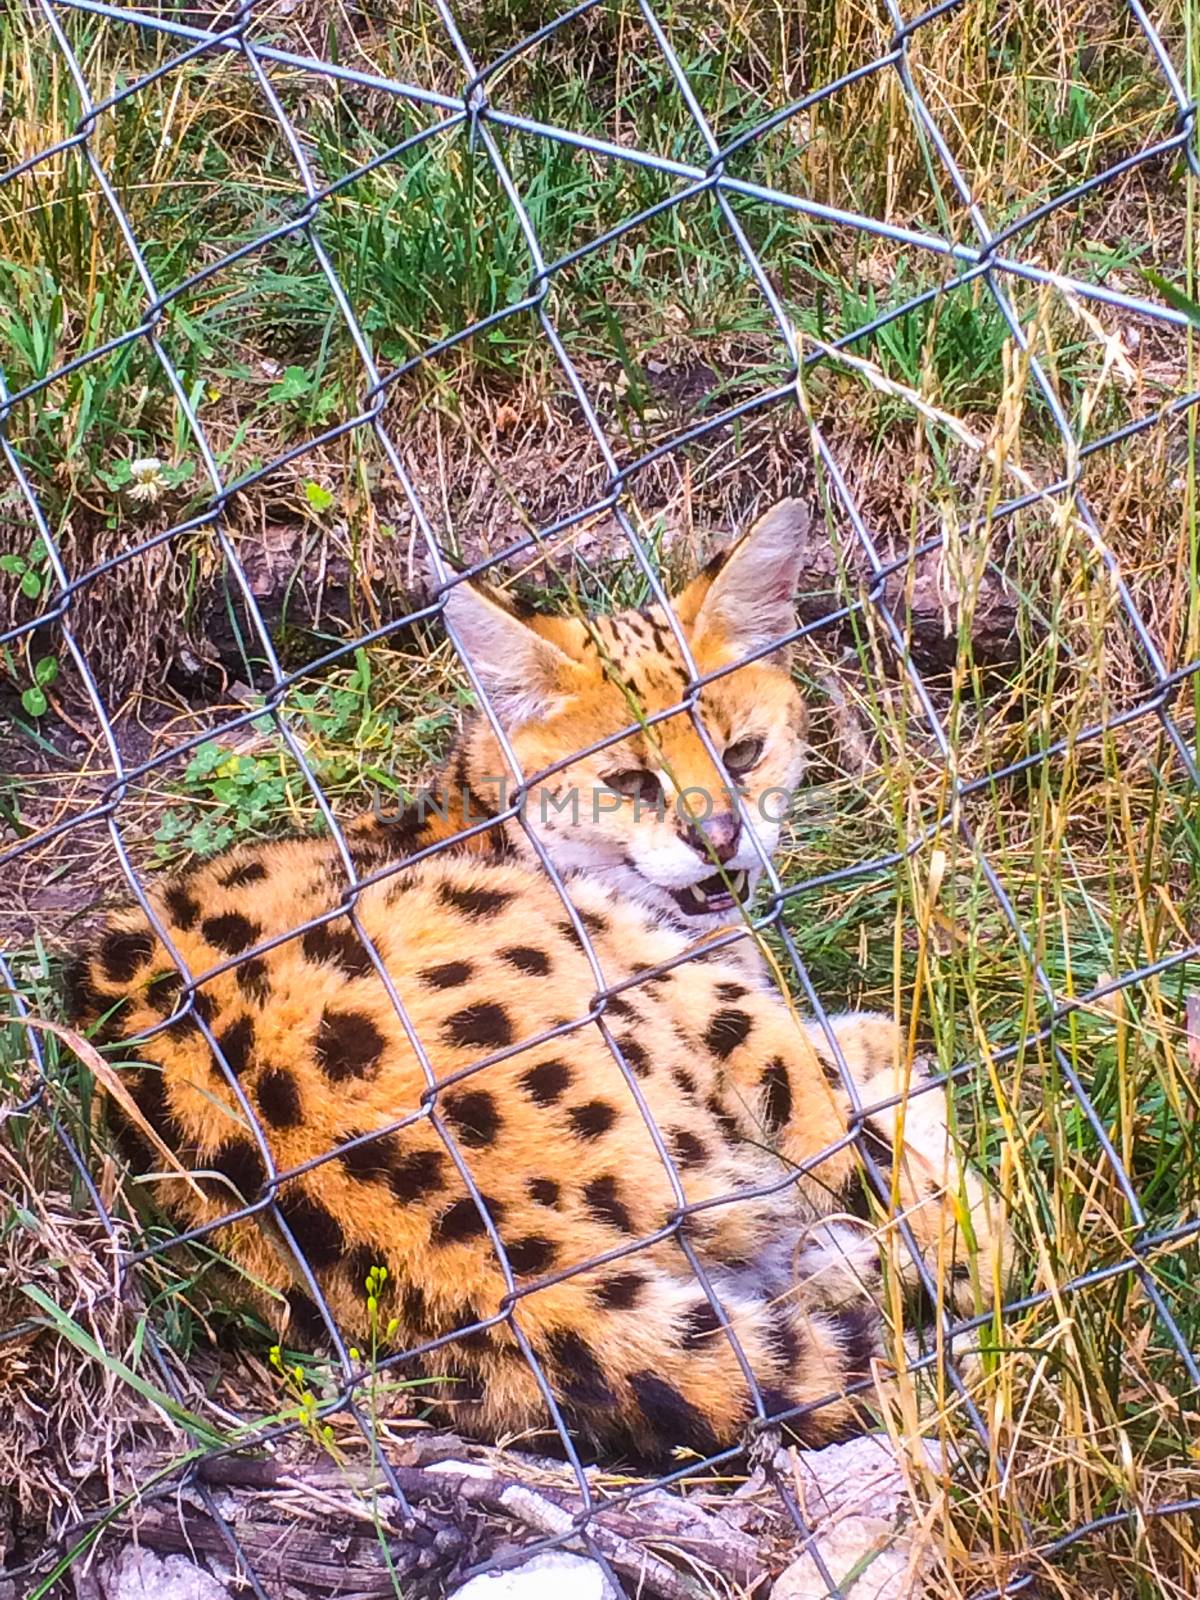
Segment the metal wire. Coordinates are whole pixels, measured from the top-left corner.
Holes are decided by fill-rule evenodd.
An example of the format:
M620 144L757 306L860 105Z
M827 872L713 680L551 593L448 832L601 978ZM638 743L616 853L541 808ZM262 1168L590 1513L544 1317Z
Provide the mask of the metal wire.
M1138 0L1126 4L1177 113L1172 132L993 230L910 70L910 49L921 30L969 2L948 0L906 21L894 0L885 0L893 35L889 48L721 143L651 0L635 3L708 158L704 167L538 120L491 103L488 91L501 69L603 3L584 0L482 64L469 51L450 0L435 0L437 14L463 74L458 96L272 46L256 35L255 0L204 26L98 0L35 0L83 107L75 131L0 174L0 187L69 151L84 161L142 285L138 322L14 391L0 369L0 452L46 550L53 584L38 612L0 632L0 646L55 626L87 697L114 775L92 806L0 852L1 865L86 824L104 823L131 893L174 958L185 983L179 1008L163 1027L190 1015L206 1039L253 1133L268 1178L256 1200L214 1222L128 1250L55 1103L37 1035L30 1041L41 1076L17 1113L47 1116L68 1154L120 1260L122 1292L136 1294L145 1263L234 1219L263 1215L291 1243L333 1343L340 1384L322 1414L345 1413L359 1426L400 1505L406 1504L393 1468L356 1396L369 1376L353 1355L276 1201L282 1183L352 1148L346 1144L298 1167L279 1171L245 1094L194 1000L202 983L321 923L346 915L367 952L426 1077L420 1108L352 1144L363 1144L423 1121L435 1130L482 1217L509 1291L498 1313L377 1363L385 1371L483 1328L505 1323L534 1374L574 1475L582 1509L567 1528L539 1544L584 1547L619 1585L592 1533L603 1512L697 1471L691 1464L652 1483L602 1494L589 1479L519 1315L523 1300L543 1287L674 1238L747 1376L760 1425L817 1410L832 1397L774 1415L683 1224L695 1212L763 1197L795 1178L689 1204L668 1148L605 1016L620 990L684 959L611 986L553 863L525 820L522 799L547 774L636 730L637 723L539 773L523 774L472 662L444 612L452 586L606 511L614 520L652 600L665 608L691 678L678 703L652 717L687 716L714 762L718 756L698 712L700 689L751 658L700 676L626 504L634 479L657 461L768 407L804 406L807 372L932 301L981 283L1021 350L1062 445L1064 472L1048 487L1003 501L989 513L994 524L1034 504L1070 506L1110 581L1142 678L1126 709L977 778L958 777L949 735L884 592L888 581L912 559L885 560L829 440L805 409L814 451L869 572L860 597L795 630L793 638L870 614L916 700L949 775L948 804L899 851L787 885L764 857L765 908L751 928L725 934L722 944L771 928L840 1068L855 1114L848 1134L883 1205L891 1189L864 1134L868 1117L896 1101L862 1105L817 992L781 913L789 901L818 889L892 871L935 839L955 833L978 867L1044 1001L1036 1027L992 1057L996 1067L1046 1043L1132 1219L1127 1253L1053 1290L1065 1298L1113 1277L1138 1282L1192 1387L1200 1387L1200 1368L1152 1268L1157 1252L1200 1236L1200 1216L1160 1229L1149 1225L1136 1184L1061 1039L1060 1028L1106 997L1200 957L1200 942L1120 974L1065 1002L1057 993L996 870L970 828L965 802L973 795L1137 721L1156 723L1194 784L1200 781L1192 751L1171 710L1200 661L1169 669L1083 494L1082 473L1089 457L1192 410L1200 391L1179 396L1159 411L1085 442L1078 437L1051 377L1033 353L1011 297L1013 282L1031 282L1177 330L1188 327L1186 311L1050 270L1021 252L1035 225L1138 168L1175 156L1200 177L1196 117L1162 37ZM523 1040L440 1080L355 907L364 888L397 870L396 863L361 875L291 720L289 694L299 680L419 622L434 622L448 633L516 783L510 804L456 837L415 853L406 866L483 830L516 821L554 887L591 966L595 992L590 1011L539 1036L543 1040L598 1025L672 1184L674 1211L659 1232L529 1283L515 1283L499 1233L438 1104L447 1086L539 1041ZM771 317L785 361L787 377L624 461L618 459L554 319L550 288L561 273L656 216L707 195ZM267 717L306 785L337 848L345 890L334 909L205 972L189 972L155 914L121 831L131 786L200 745ZM518 316L533 316L603 462L606 481L598 498L461 573L450 569L383 413L390 392L410 371ZM436 581L434 600L330 650L299 672L284 671L225 520L232 504L284 465L356 431L375 440L412 513ZM459 129L484 157L534 264L525 294L383 371L320 235L326 202L369 173ZM174 302L249 255L293 237L307 244L361 368L357 412L258 467L227 481L182 377L159 333ZM164 291L156 285L145 251L96 148L99 117L197 59L228 53L241 59L288 150L302 193L285 219ZM77 601L100 577L183 536L210 538L235 588L267 672L263 705L215 723L165 753L129 762L72 620ZM203 511L72 575L7 426L17 408L88 365L139 344L152 355L197 446L210 485ZM730 161L857 80L889 74L908 106L927 153L961 203L976 243L906 227L732 175ZM731 201L749 200L884 239L945 262L948 276L817 350L805 350ZM672 193L549 263L497 135L512 132L647 170L675 185ZM278 65L425 108L431 121L378 156L322 186L268 71ZM99 101L63 24L73 11L179 43L179 52ZM1189 1514L1200 1501L1108 1509L1042 1544L1028 1526L1029 1559L1002 1591L1020 1593L1059 1552L1119 1522ZM936 1348L913 1365L939 1368L985 1452L1004 1462L959 1373L955 1351L992 1316L956 1319L945 1311ZM268 1593L193 1464L182 1479L201 1495L248 1586L264 1600ZM793 1495L782 1495L830 1590L836 1586ZM912 1095L937 1092L980 1069L969 1062L913 1086ZM151 1329L147 1345L165 1386L179 1398L174 1372ZM936 1288L910 1236L904 1234L919 1276L936 1304ZM1053 1298L1043 1291L1010 1302L1008 1318ZM738 1460L741 1446L712 1456L712 1466ZM916 554L939 550L938 536Z

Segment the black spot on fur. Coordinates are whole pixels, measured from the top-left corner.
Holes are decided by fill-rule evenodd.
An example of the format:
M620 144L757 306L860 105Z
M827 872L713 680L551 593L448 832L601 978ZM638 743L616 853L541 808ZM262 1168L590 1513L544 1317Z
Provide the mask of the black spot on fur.
M721 1059L727 1058L735 1048L744 1043L751 1030L751 1017L741 1009L723 1009L714 1015L704 1034L704 1042L711 1051Z
M271 991L267 966L261 958L254 957L238 967L236 971L236 978L240 990L247 999L262 1004L269 999Z
M566 1065L556 1060L541 1063L526 1072L521 1079L522 1086L535 1102L543 1106L549 1106L557 1102L573 1080L573 1073Z
M375 1266L386 1266L384 1251L361 1244L356 1246L344 1257L343 1264L355 1297L365 1295L367 1277ZM380 1289L378 1299L385 1304L391 1299L395 1284L394 1278L389 1275Z
M864 1122L860 1131L860 1140L865 1151L870 1155L884 1178L890 1178L894 1161L894 1150L890 1138L869 1120Z
M146 1001L164 1017L175 1009L183 984L182 975L176 970L172 969L153 975L146 986Z
M511 891L476 887L462 888L443 882L438 888L438 897L444 905L473 920L493 916L513 899Z
M308 1344L328 1344L329 1332L316 1304L309 1295L300 1289L293 1288L286 1291L285 1297L290 1311L289 1332L293 1331Z
M736 982L723 981L716 984L715 991L718 998L727 1003L732 1003L744 998L749 991L744 985Z
M857 1168L847 1177L838 1193L837 1200L839 1208L863 1220L871 1220L874 1214L873 1204L878 1203L877 1190L867 1179L864 1171ZM885 1183L890 1180L894 1158L894 1151L890 1140L868 1120L861 1127L859 1136L864 1149L873 1159Z
M691 1448L703 1456L715 1454L718 1448L718 1441L710 1425L700 1412L675 1388L653 1372L644 1371L630 1375L629 1383L642 1414L652 1434L666 1449L680 1447Z
M464 1329L457 1343L460 1349L478 1354L490 1353L493 1345L491 1330L486 1328L474 1328L470 1325L479 1319L479 1311L474 1301L466 1300L458 1305L446 1319L452 1327Z
M130 983L142 965L149 960L154 948L154 937L148 930L134 930L128 931L114 930L106 935L100 944L99 955L105 977L112 983Z
M546 1178L529 1179L526 1186L531 1199L536 1203L551 1208L557 1207L560 1199L560 1186L556 1181Z
M444 1151L433 1149L422 1149L411 1152L397 1160L392 1167L388 1181L393 1194L400 1202L409 1203L419 1201L427 1195L439 1193L445 1186L443 1169L446 1157Z
M169 1033L178 1038L194 1035L202 1038L200 1027L201 1020L210 1027L216 1013L216 1005L209 993L199 990L194 992L190 1011L170 1027Z
M503 1123L492 1095L484 1091L473 1091L466 1093L445 1096L444 1111L463 1145L483 1149L493 1143Z
M637 1305L646 1286L646 1278L635 1272L623 1272L609 1278L595 1287L595 1296L599 1304L608 1309L621 1310L632 1309Z
M318 1063L328 1077L334 1081L342 1081L351 1077L368 1077L377 1069L384 1043L383 1035L367 1015L356 1012L340 1012L325 1008L317 1032L315 1049Z
M849 1176L842 1185L837 1195L837 1208L861 1220L868 1221L872 1219L872 1206L862 1174L857 1168Z
M541 1236L534 1235L506 1244L506 1251L512 1271L519 1276L534 1276L542 1274L552 1267L557 1257L557 1250L552 1242Z
M359 881L372 876L383 868L392 865L397 858L384 845L372 843L364 846L350 847L349 851L355 875Z
M315 1271L331 1266L340 1260L345 1248L345 1238L339 1222L324 1206L303 1191L291 1185L288 1193L281 1195L277 1202L280 1213L310 1267Z
M649 1058L646 1051L637 1040L628 1034L616 1035L616 1042L630 1068L640 1077L645 1078L650 1074L651 1068Z
M267 869L260 861L249 861L235 867L218 879L219 883L226 888L242 887L252 883L261 881L267 877Z
M428 1307L424 1292L419 1286L410 1284L404 1288L401 1299L401 1320L408 1329L419 1338L425 1338L430 1330Z
M799 1335L790 1320L784 1307L776 1306L765 1330L765 1341L775 1359L786 1369L790 1371L795 1369L799 1360L801 1348Z
M260 1113L275 1128L285 1128L297 1126L302 1121L302 1107L298 1086L291 1072L281 1068L268 1068L257 1078L256 1095Z
M710 1095L706 1101L706 1108L720 1127L727 1141L733 1144L741 1142L743 1135L742 1129L737 1119L727 1106L715 1095Z
M497 813L495 805L488 798L482 797L473 786L468 785L465 794L466 803L463 821L468 824L496 817ZM488 830L489 834L494 830Z
M472 1197L466 1196L451 1205L435 1222L433 1232L434 1242L443 1243L463 1242L486 1235L486 1228L478 1207ZM481 1193L481 1200L496 1227L503 1221L504 1205Z
M89 958L81 955L71 960L64 971L63 980L67 1014L72 1022L83 1021L90 1013L104 1009L104 1001L92 982Z
M240 913L229 912L203 919L201 932L206 941L229 955L237 955L254 944L260 933L259 926Z
M393 814L377 817L369 828L348 837L347 842L351 857L357 869L403 859L423 837L427 824L422 815L422 806L413 804Z
M349 978L370 976L375 970L368 952L352 928L322 924L308 930L302 937L302 951L308 960L318 964L334 965Z
M394 1134L386 1134L340 1152L338 1158L348 1175L361 1183L379 1178L388 1179L398 1154L398 1140ZM358 1137L356 1132L348 1137Z
M870 1364L877 1347L876 1340L877 1316L872 1306L847 1308L837 1313L834 1321L848 1366L847 1377L851 1380L868 1377L870 1373Z
M512 1042L513 1032L511 1021L503 1007L491 1002L480 1002L469 1006L447 1018L441 1026L441 1037L446 1044L464 1047L502 1048Z
M424 1364L432 1377L437 1374L426 1393L446 1405L452 1405L459 1414L478 1404L483 1397L483 1380L473 1366L469 1368L463 1363L447 1359L445 1350L438 1350L436 1357L426 1357ZM459 1347L470 1347L466 1339L459 1339Z
M183 1142L182 1129L170 1111L166 1081L162 1071L146 1067L137 1074L130 1085L132 1098L146 1120L168 1147L177 1149Z
M223 1144L215 1155L205 1161L205 1165L227 1178L247 1203L253 1201L266 1181L266 1172L261 1155L255 1143L247 1137L238 1137ZM203 1185L211 1197L226 1205L231 1203L232 1198L227 1188L210 1180Z
M253 1021L249 1015L243 1014L217 1036L217 1043L232 1073L239 1078L250 1063L250 1055L254 1046L255 1033Z
M759 1390L766 1418L770 1420L782 1417L788 1412L795 1409L795 1404L785 1391L769 1385L765 1385L759 1382Z
M682 1330L681 1341L684 1349L694 1349L702 1346L715 1335L720 1332L721 1323L712 1304L705 1298L691 1305L686 1312Z
M781 1057L775 1057L768 1064L761 1077L760 1082L764 1097L764 1109L766 1121L770 1128L777 1130L785 1126L792 1118L793 1100L790 1076L787 1065Z
M702 1166L709 1160L708 1149L700 1138L689 1130L677 1127L667 1130L667 1140L674 1157L684 1169Z
M174 883L167 888L164 895L164 905L169 917L181 931L190 931L195 924L200 914L200 905L182 883Z
M628 1234L635 1233L630 1214L622 1198L617 1180L613 1175L605 1175L590 1181L584 1186L583 1193L586 1204L595 1219Z
M556 1388L573 1404L591 1409L615 1407L616 1399L600 1362L590 1345L575 1331L557 1330L547 1336L546 1346L557 1369Z
M677 1066L672 1069L672 1079L683 1094L690 1098L695 1098L697 1090L696 1080L692 1074L685 1068Z
M513 858L517 854L516 849L511 840L506 825L498 823L495 827L486 831L486 837L491 859L498 862L505 861Z
M551 970L551 964L549 958L545 952L530 946L515 946L501 951L501 958L525 974L531 976L547 976Z
M433 988L442 989L459 986L466 983L472 977L473 969L470 963L463 961L452 961L422 970L419 975L423 982Z
M606 1015L622 1020L628 1020L636 1018L637 1014L633 1006L620 995L608 997L605 1011Z
M577 908L577 915L585 930L595 938L607 933L609 924L606 919L597 913ZM578 944L580 941L573 925L569 919L565 919L557 924L558 932Z
M617 1118L617 1111L612 1105L600 1100L594 1100L583 1105L571 1108L568 1112L568 1119L573 1129L579 1136L588 1140L595 1140L600 1138L611 1129Z
M699 575L710 582L715 579L722 569L730 553L730 548L718 552L707 560Z

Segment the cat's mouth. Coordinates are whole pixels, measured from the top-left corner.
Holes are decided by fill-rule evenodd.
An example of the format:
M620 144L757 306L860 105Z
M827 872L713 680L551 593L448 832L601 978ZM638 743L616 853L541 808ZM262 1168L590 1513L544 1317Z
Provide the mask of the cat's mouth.
M717 872L686 888L669 890L671 896L684 915L691 917L719 915L731 910L748 899L750 890L750 872L741 870L723 873Z

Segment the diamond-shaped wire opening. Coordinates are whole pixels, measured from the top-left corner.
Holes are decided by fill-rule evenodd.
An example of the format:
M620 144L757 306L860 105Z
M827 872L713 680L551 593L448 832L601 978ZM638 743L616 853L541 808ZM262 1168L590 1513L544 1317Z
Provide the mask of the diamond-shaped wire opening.
M505 39L505 33L484 19L464 29L464 41L474 61L488 107L500 114L520 114L532 101L547 107L547 132L560 126L572 135L649 154L667 162L705 165L706 147L647 17L634 0L607 0L606 4L575 8L559 18L539 19L540 27L526 42ZM706 51L693 32L690 41L702 59Z
M1020 223L1024 217L1137 154L1159 148L1176 134L1179 107L1132 10L1119 7L1097 11L1082 4L1061 8L1036 7L1015 26L1009 17L985 33L971 7L963 5L918 25L909 36L908 61L915 85L944 132L976 202L997 231ZM1153 175L1143 181L1109 183L1105 188L1105 205L1127 204L1159 181ZM1069 236L1069 217L1040 231L1035 248L1054 259ZM950 86L973 81L972 58L986 65L987 96L973 100ZM1135 231L1133 216L1126 210L1113 238ZM1033 238L1023 227L1019 236L1024 250L1033 247Z

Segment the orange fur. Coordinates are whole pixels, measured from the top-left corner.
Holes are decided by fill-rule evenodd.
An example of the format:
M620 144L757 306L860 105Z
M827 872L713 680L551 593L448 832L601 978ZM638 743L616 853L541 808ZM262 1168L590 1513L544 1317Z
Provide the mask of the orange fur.
M864 1209L862 1181L847 1133L851 1104L825 1041L792 1018L743 941L720 951L702 947L718 917L672 912L671 884L640 877L647 863L684 861L687 817L639 817L623 803L572 838L535 818L530 828L564 868L569 899L586 925L603 977L604 999L560 898L517 820L507 820L407 867L414 852L453 837L487 778L502 770L494 732L481 721L468 728L445 769L456 810L351 827L356 873L379 878L355 894L332 841L288 840L238 849L153 888L150 901L196 991L192 1008L173 958L137 909L117 913L75 974L76 1015L137 1049L132 1091L145 1116L199 1179L205 1198L168 1173L155 1182L161 1200L184 1227L203 1227L256 1202L254 1216L220 1226L216 1242L309 1319L314 1314L280 1220L310 1265L345 1336L362 1337L368 1267L388 1266L384 1315L462 1425L488 1436L546 1426L547 1405L512 1333L520 1327L571 1424L594 1442L654 1456L679 1443L705 1452L734 1441L755 1411L742 1363L684 1256L681 1233L704 1261L721 1309L773 1410L832 1397L799 1430L823 1438L851 1420L846 1385L862 1375L874 1345L873 1316L852 1271L833 1271L821 1217ZM508 735L526 777L626 725L632 700L649 715L686 695L687 673L662 615L522 620L501 597L477 591L453 617L480 648L484 681L508 707ZM872 1119L872 1148L885 1153L927 1259L960 1255L956 1205L990 1252L983 1191L948 1143L940 1100L924 1095L899 1136L894 1111ZM804 710L778 655L711 681L699 701L718 750L752 737L763 742L746 794L796 781ZM676 603L701 674L739 657L738 615L773 639L778 598L755 587L744 540L723 565L692 583ZM622 765L656 773L676 787L719 785L724 778L685 715L575 763L591 783ZM865 1102L894 1093L900 1050L890 1021L852 1016L835 1024ZM120 1127L122 1143L141 1166L150 1158L135 1128ZM489 1318L492 1324L421 1355L421 1346ZM477 1185L502 1248L498 1253L463 1173ZM692 850L695 881L713 873L703 839ZM519 683L508 657L528 648Z

